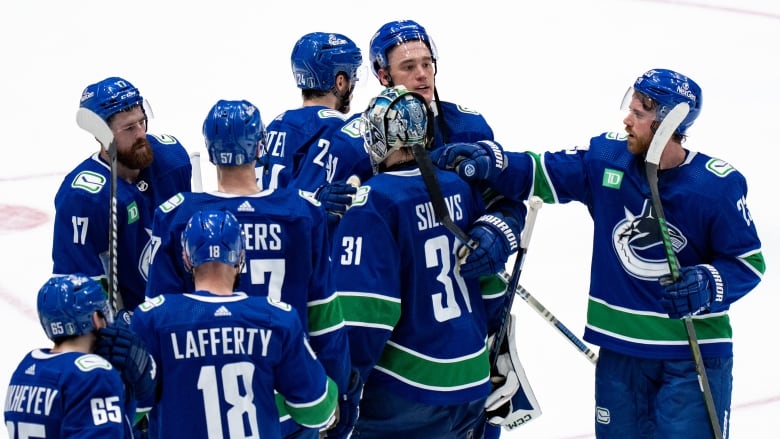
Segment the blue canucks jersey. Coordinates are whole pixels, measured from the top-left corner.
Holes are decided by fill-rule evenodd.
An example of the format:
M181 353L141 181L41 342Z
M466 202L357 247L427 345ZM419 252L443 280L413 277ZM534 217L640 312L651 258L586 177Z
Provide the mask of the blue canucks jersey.
M457 270L458 251L461 245L453 234L436 219L428 193L418 168L410 167L377 174L361 186L351 207L337 226L333 244L334 283L343 305L345 319L349 327L349 342L352 361L366 383L365 392L391 392L419 402L436 405L456 405L486 397L491 390L487 344L488 324L494 327L499 316L504 294L483 298L478 279L462 279ZM436 170L446 203L456 224L464 229L485 211L481 199L457 174Z
M267 126L267 150L257 163L258 178L262 188L288 187L294 180L295 187L313 192L322 185L331 182L335 168L334 158L329 152L331 135L342 127L347 116L337 110L322 106L308 106L286 111L278 116Z
M150 431L166 439L230 437L281 438L275 390L279 393L280 403L299 424L312 428L324 428L335 411L337 396L336 384L328 377L309 346L297 314L290 306L267 297L250 297L243 293L219 296L201 290L190 294L161 295L140 304L133 316L131 327L145 342L158 367L160 401L153 407Z
M239 289L253 296L266 296L290 304L299 314L302 322L312 338L312 345L327 371L343 391L347 390L350 370L348 349L341 308L333 289L331 277L325 214L316 200L300 194L298 190L281 188L277 190L266 190L253 195L233 195L219 192L178 194L159 206L155 213L152 242L152 261L146 295L151 298L166 293L192 292L194 288L190 274L186 272L182 259L181 234L192 215L199 210L223 210L232 212L241 224L245 234L245 266L240 276Z
M49 349L37 349L27 354L12 375L6 396L4 416L10 439L35 438L58 439L63 438L133 438L130 423L125 411L125 389L119 374L108 361L98 355L73 352L54 353Z
M628 151L624 134L606 133L591 139L589 147L541 154L508 152L509 168L503 172L496 186L506 194L524 198L532 192L550 203L581 202L587 206L594 223L593 254L585 340L617 352L636 357L666 359L685 359L691 357L686 331L681 321L669 318L660 302L663 289L658 279L669 272L657 218L653 211L643 157L635 156ZM659 190L673 247L681 266L712 264L724 281L723 302L714 302L710 313L694 317L702 354L707 357L732 355L732 330L727 312L729 305L746 294L758 284L765 269L760 242L747 205L747 185L743 175L725 161L689 150L684 164L659 172Z
M191 165L187 152L177 140L170 136L147 135L155 157L149 167L143 169L133 185L118 177L116 194L117 202L117 255L119 288L126 308L130 311L143 301L148 269L148 246L150 237L153 211L158 205L177 193L191 190ZM53 274L63 274L81 272L93 278L106 278L108 269L108 263L111 193L110 187L111 181L110 166L95 153L79 165L65 177L55 197L55 213L52 250Z

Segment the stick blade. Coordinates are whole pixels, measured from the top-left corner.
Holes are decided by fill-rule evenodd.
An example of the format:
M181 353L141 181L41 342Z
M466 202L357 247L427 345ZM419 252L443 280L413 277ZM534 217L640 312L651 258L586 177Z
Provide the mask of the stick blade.
M78 126L91 134L99 140L106 148L110 145L114 138L113 133L108 125L99 115L88 109L82 107L77 110L76 121Z
M649 147L646 157L646 162L659 166L661 156L664 149L669 140L675 131L689 113L690 109L689 104L682 102L676 105L663 120L656 131Z

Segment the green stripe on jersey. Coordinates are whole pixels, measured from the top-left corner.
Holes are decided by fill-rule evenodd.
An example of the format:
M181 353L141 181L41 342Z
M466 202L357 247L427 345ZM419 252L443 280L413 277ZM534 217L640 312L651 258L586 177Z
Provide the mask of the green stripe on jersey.
M599 330L611 333L616 337L632 342L641 344L645 343L654 345L671 344L680 344L672 342L688 342L687 334L684 326L680 320L672 319L660 314L641 314L624 309L617 309L603 303L589 298L587 320L589 325ZM697 317L693 319L699 341L710 340L731 341L732 331L728 314L716 314Z

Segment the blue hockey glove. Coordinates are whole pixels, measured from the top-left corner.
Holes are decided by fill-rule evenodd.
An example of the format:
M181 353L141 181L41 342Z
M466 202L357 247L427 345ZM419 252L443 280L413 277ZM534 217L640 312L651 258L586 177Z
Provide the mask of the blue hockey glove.
M669 315L673 320L708 312L714 304L722 304L724 293L724 287L720 274L712 265L698 265L680 268L680 276L677 282L671 283L671 277L665 276L659 280L664 287L661 303Z
M460 267L460 274L465 278L474 278L492 275L504 269L507 260L510 254L516 251L519 245L519 224L514 218L496 213L484 215L477 219L468 234L470 238L478 244L477 248L470 251Z
M325 438L331 439L334 438L341 439L350 437L359 415L359 403L362 396L363 384L359 374L357 370L353 369L350 378L349 388L345 394L339 395L338 410L339 415L337 423L334 427L325 432Z
M314 196L324 207L328 213L328 217L329 221L338 221L351 205L353 197L357 190L355 187L347 183L333 183L321 186L315 191Z
M450 170L454 169L460 177L467 181L479 181L483 180L494 181L502 171L506 168L508 163L502 147L496 142L486 140L473 143L455 143L444 145L443 147L434 149L430 154L432 161L441 169Z
M145 346L144 342L133 332L127 327L119 324L104 328L98 331L98 337L94 352L109 361L120 373L130 395L139 401L153 401L156 388L156 365Z

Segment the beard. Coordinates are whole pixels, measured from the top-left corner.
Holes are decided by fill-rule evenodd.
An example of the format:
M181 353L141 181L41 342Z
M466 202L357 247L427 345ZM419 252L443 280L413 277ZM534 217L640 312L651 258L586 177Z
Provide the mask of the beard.
M117 149L117 160L129 169L135 169L140 170L149 166L153 160L153 150L145 136L134 143L131 148L121 151Z

